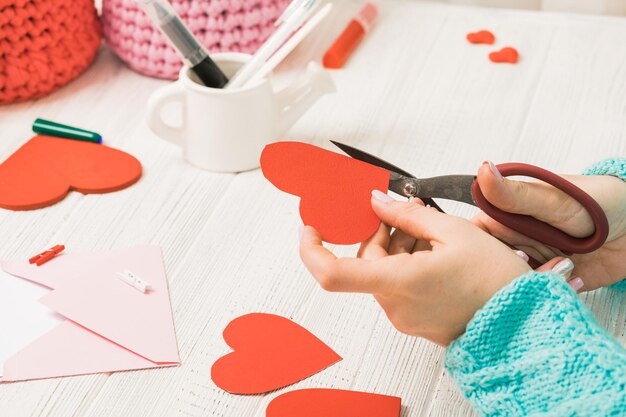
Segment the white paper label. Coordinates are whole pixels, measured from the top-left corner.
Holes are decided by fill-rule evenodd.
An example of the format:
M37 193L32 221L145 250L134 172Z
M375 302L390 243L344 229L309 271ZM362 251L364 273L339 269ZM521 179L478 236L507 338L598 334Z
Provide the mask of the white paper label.
M149 283L143 280L130 271L126 270L122 273L117 273L118 277L123 281L143 293L145 293L152 288Z

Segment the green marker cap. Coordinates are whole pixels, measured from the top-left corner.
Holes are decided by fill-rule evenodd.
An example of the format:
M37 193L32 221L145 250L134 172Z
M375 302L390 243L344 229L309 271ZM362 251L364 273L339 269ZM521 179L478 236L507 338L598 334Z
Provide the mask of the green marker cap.
M100 144L102 141L101 135L95 132L90 131L42 119L38 118L34 121L32 128L35 133L51 136L70 139L92 142Z

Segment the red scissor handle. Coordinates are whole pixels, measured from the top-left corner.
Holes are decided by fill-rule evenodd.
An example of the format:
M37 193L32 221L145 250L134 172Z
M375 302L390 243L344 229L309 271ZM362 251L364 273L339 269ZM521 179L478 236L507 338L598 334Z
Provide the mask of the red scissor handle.
M484 196L479 186L478 181L474 181L472 188L472 194L477 205L489 216L504 225L535 240L558 249L567 254L575 253L579 254L591 252L600 248L605 242L609 232L608 221L604 212L597 202L580 188L558 175L546 170L532 165L520 163L504 163L496 166L503 176L509 176L520 175L534 178L545 182L565 192L581 204L591 216L595 226L595 231L591 236L584 238L573 237L554 227L531 216L512 213L501 210L490 203Z

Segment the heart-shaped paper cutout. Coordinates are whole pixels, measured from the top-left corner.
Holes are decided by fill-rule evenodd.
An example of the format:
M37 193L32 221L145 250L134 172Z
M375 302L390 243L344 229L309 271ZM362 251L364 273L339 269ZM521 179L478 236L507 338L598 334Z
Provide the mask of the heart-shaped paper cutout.
M230 322L223 332L224 340L234 351L218 359L212 366L211 376L216 385L230 393L239 394L258 394L278 389L297 382L318 372L341 360L341 357L306 329L288 319L276 315L260 313L253 313L236 318Z
M371 191L375 189L387 192L390 174L387 170L306 143L294 142L278 142L266 146L262 153L260 163L264 176L278 188L283 191L301 197L300 212L303 223L314 227L321 235L324 241L337 244L355 244L368 239L378 228L380 221L371 208Z
M506 47L502 49L502 50L490 53L489 58L492 62L497 63L507 63L514 64L518 62L519 56L519 52L514 48L510 47Z
M13 210L27 210L40 208L51 205L61 200L73 189L84 194L112 192L128 187L137 181L141 176L142 168L138 160L125 152L102 145L87 142L36 135L14 153L0 165L0 207Z
M285 393L277 397L270 402L266 410L266 417L399 417L401 409L401 399L397 397L353 391L329 389L304 389Z
M467 35L467 39L470 43L477 44L487 44L491 45L495 43L495 37L493 33L486 30L482 30L474 33L470 33Z

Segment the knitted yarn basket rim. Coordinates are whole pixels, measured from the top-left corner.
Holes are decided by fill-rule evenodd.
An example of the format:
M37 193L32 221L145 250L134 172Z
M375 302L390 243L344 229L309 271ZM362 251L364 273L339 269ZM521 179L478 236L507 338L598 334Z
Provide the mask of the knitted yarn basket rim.
M86 70L94 60L101 43L102 29L93 0L56 0L52 3L48 0L4 0L0 8L0 56L4 62L0 67L0 104L14 103L45 96L73 80Z
M270 35L275 29L274 23L291 0L170 0L171 5L191 31L209 52L236 52L253 53ZM103 0L102 9L102 16L104 35L109 48L124 62L133 69L143 74L159 78L173 79L177 77L183 61L158 29L153 26L148 16L136 6L136 0Z

